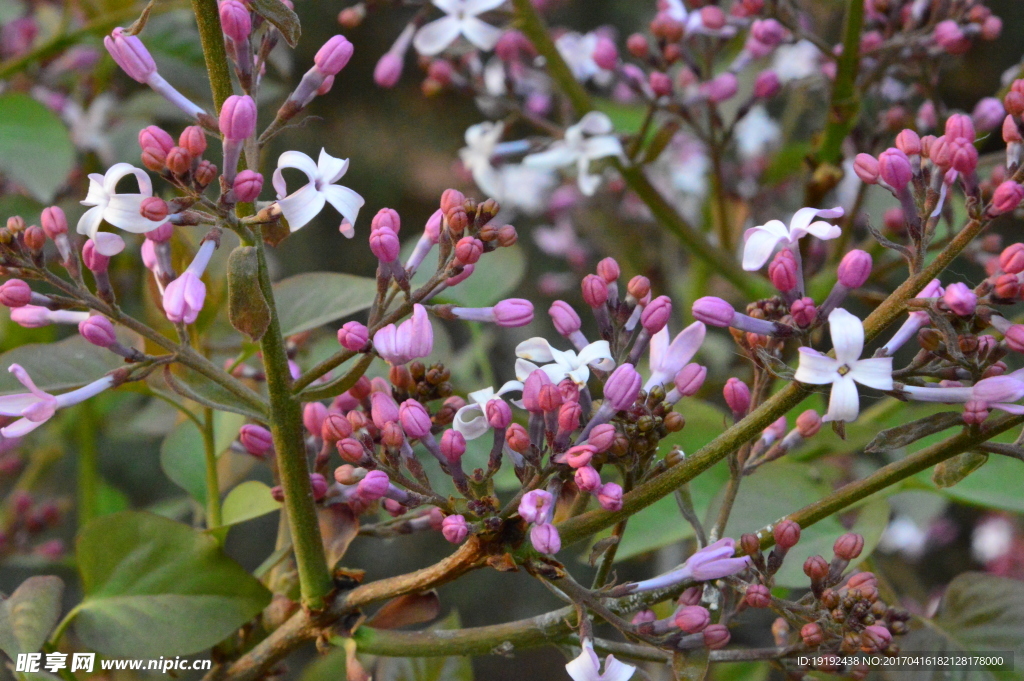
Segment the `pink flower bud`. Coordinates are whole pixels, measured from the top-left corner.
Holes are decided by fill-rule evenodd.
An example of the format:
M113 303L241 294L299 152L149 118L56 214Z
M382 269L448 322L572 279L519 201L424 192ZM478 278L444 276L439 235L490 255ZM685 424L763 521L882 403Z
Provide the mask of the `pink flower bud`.
M432 423L429 413L425 407L418 401L414 399L406 399L399 408L399 420L403 429L408 436L413 439L419 439L428 436L431 431Z
M628 363L623 363L614 370L608 378L604 387L604 400L616 411L621 411L632 406L638 395L642 384L642 378L632 365Z
M978 102L972 112L971 119L976 129L982 132L989 132L995 129L1001 124L1006 113L1000 100L993 97L985 97Z
M541 389L547 385L552 385L551 379L542 370L538 369L529 374L524 383L522 398L523 406L528 412L535 413L543 413L540 403L540 397Z
M314 500L319 501L323 499L326 496L328 488L328 483L326 479L323 475L316 473L312 473L310 476L310 483Z
M574 475L574 480L578 488L584 492L594 492L602 487L600 475L592 466L584 466L577 469Z
M596 270L599 277L609 284L614 283L619 277L621 273L620 267L615 258L607 257L598 262Z
M726 301L718 297L707 296L699 299L694 302L692 308L692 313L695 319L704 323L719 327L726 327L730 325L735 315L735 309Z
M640 320L641 324L647 333L652 335L659 332L666 326L672 311L672 306L671 299L666 296L659 296L643 308Z
M952 114L946 121L944 131L945 136L948 140L961 139L961 138L973 143L976 138L976 134L973 122L970 116L963 114Z
M244 203L250 203L257 200L262 189L264 179L261 174L251 170L247 169L238 173L233 184L233 189L238 201Z
M1002 136L1005 143L1019 143L1024 141L1024 136L1022 136L1017 121L1013 115L1007 115L1003 121L1002 130Z
M748 606L755 608L768 608L771 604L771 594L769 589L765 586L761 584L752 584L746 588L744 600Z
M879 652L884 650L892 643L892 636L888 629L881 625L869 625L861 632L862 650L866 652Z
M864 540L861 535L853 533L846 533L839 537L834 544L833 549L835 555L841 559L849 561L855 560L862 552L864 545Z
M403 60L401 55L389 51L382 55L375 67L373 77L376 84L383 88L393 88L398 82L401 76L403 68Z
M354 51L352 43L342 35L335 35L326 42L318 51L314 58L314 62L319 71L326 76L333 76L342 70L348 63Z
M870 154L860 153L856 155L854 162L854 173L866 184L876 184L879 177L879 164L877 159Z
M79 323L79 332L88 342L99 347L107 348L117 343L116 333L112 324L106 317L99 315L93 315Z
M512 328L524 326L528 324L532 321L534 312L532 303L524 299L517 299L513 298L500 301L493 308L494 321L499 327Z
M484 244L481 240L471 236L464 236L456 243L455 250L456 259L461 263L466 264L474 264L479 260L483 253Z
M933 32L933 37L936 43L949 54L956 55L962 54L969 50L971 44L969 39L965 36L961 29L955 20L949 19L937 24Z
M475 266L470 264L463 267L462 272L457 275L450 277L446 280L446 285L449 287L453 287L469 278L473 273L475 269Z
M994 192L992 200L988 208L988 213L993 216L997 216L1015 210L1024 198L1024 186L1016 183L1011 180L1007 180L999 185Z
M246 95L232 95L227 98L222 106L219 118L219 127L226 140L237 141L243 140L254 134L257 118L257 111L255 103L252 98Z
M776 72L771 70L767 70L758 74L755 80L753 92L755 97L759 99L769 99L777 95L782 90L782 84Z
M226 36L236 43L243 43L247 41L252 30L251 16L246 6L239 0L222 0L219 5L219 12L222 30Z
M565 433L570 433L579 428L582 417L582 407L575 401L564 401L559 409L558 416L558 431Z
M385 472L377 470L370 470L357 486L358 495L367 502L374 501L381 498L388 490L391 481Z
M582 322L580 318L573 308L567 303L557 299L551 306L548 311L556 329L559 334L567 338L580 330Z
M143 199L140 205L140 215L150 220L155 222L164 220L169 213L167 204L164 200L158 197L148 197Z
M960 282L955 282L946 287L942 300L954 313L960 316L968 316L973 314L977 305L977 297L974 291L964 284Z
M272 436L269 430L260 426L252 424L246 424L241 427L239 433L239 440L249 454L258 458L266 456L273 449L273 443Z
M320 435L324 441L333 444L352 435L353 429L350 421L342 415L337 413L328 413L322 424Z
M591 444L582 444L571 447L565 454L565 461L571 468L578 468L589 465L597 450Z
M142 163L151 170L159 171L164 168L167 155L174 146L174 140L167 132L156 126L148 126L139 132L138 140L142 153Z
M401 223L399 214L394 209L388 208L381 208L373 218L371 222L371 229L376 230L382 228L389 229L397 234L400 230Z
M695 363L690 363L685 366L678 372L674 378L674 384L681 396L686 397L696 394L702 386L706 378L707 372L707 368Z
M559 409L564 400L558 386L551 384L545 384L540 387L537 400L539 408L544 414L555 413Z
M88 239L82 249L82 258L84 263L89 270L95 273L107 272L110 258L99 253L96 247L96 242L92 239Z
M886 183L898 190L904 188L910 181L912 177L912 169L907 155L896 148L890 148L880 154L878 159L879 175Z
M556 528L550 524L543 524L541 525L535 525L531 528L530 535L531 543L538 552L549 555L554 555L560 550L561 546L560 537Z
M337 337L338 341L345 349L356 352L365 347L369 339L369 333L367 327L361 323L356 321L350 321L345 324L338 330Z
M982 22L981 35L984 40L992 41L998 39L1001 34L1003 26L1003 22L1001 18L995 15L991 15Z
M793 252L788 249L783 249L778 252L769 265L768 271L769 277L773 285L781 292L785 293L793 290L798 286L797 265Z
M464 435L453 429L449 429L444 432L440 444L441 452L450 463L455 464L459 463L466 450L466 441Z
M797 544L800 538L801 530L800 526L796 522L789 520L784 520L776 525L773 529L773 536L777 546L784 550L790 549Z
M322 431L323 423L327 416L327 410L326 406L318 402L312 402L305 405L303 411L303 425L308 432L315 435L319 435Z
M674 614L674 623L679 629L688 634L692 634L701 632L709 625L711 618L710 613L706 608L696 605L689 605L681 608Z
M614 482L610 482L603 485L597 493L598 502L604 510L616 512L622 509L622 503L623 491L621 486Z
M521 518L528 523L533 523L542 524L546 523L553 507L554 501L553 496L548 492L544 490L532 490L525 493L522 498L518 507L518 512Z
M606 70L610 70L614 69L618 62L618 53L616 45L611 39L601 34L597 39L592 55L592 59L599 68Z
M742 381L734 377L728 380L723 390L723 394L727 404L734 415L745 415L751 403L751 396L749 387Z
M15 308L22 307L29 304L31 300L32 291L29 285L21 279L11 279L0 285L0 304L10 308Z
M169 222L165 222L157 228L146 233L146 239L155 243L164 243L170 240L173 235L174 225Z
M814 323L817 315L817 309L812 298L805 297L794 301L790 307L790 313L795 323L800 327L805 328Z
M379 429L383 429L387 423L399 421L399 407L389 392L376 391L370 394L371 408L371 418L375 426Z
M647 78L652 92L658 97L671 96L673 89L672 79L666 74L660 71L652 71Z
M872 271L872 258L866 251L855 249L845 255L838 268L838 281L848 289L858 288L866 282Z
M801 437L805 438L810 438L819 432L822 424L820 415L814 409L809 409L799 415L796 421L796 428Z
M699 86L701 91L707 99L713 103L721 103L735 96L738 90L738 81L736 76L728 71Z
M396 261L400 253L400 242L395 232L387 228L372 230L369 239L370 249L375 256L380 260L388 263Z
M337 442L336 447L340 457L345 461L354 464L358 464L363 460L365 453L363 445L357 440L353 438L345 438Z
M442 525L442 533L446 540L453 544L461 544L468 537L469 527L463 515L451 515L444 518Z
M49 238L53 239L62 234L66 234L68 230L66 217L64 211L60 208L56 206L51 206L42 211L41 219L43 230Z
M129 77L140 83L145 83L157 70L154 60L142 42L137 36L125 34L123 28L117 26L103 41L105 47L113 59Z
M933 140L928 147L928 155L933 164L944 169L950 167L952 159L950 145L949 146L950 139L943 135ZM926 140L922 140L923 146Z
M751 29L751 35L760 42L773 47L779 45L786 37L787 31L779 22L773 19L754 20Z
M591 274L586 276L582 281L581 285L583 297L586 304L593 308L597 308L602 307L606 303L608 295L607 284L600 276Z
M897 136L895 142L897 148L904 152L907 156L918 155L921 153L921 141L919 136L915 131L908 129L903 129Z
M596 453L602 453L608 450L614 442L616 435L616 428L611 424L601 424L592 428L585 443L593 447Z
M512 418L512 411L510 405L502 399L492 399L487 402L484 409L484 412L490 427L496 430L504 430L510 425Z
M978 153L973 143L963 138L958 138L949 143L950 157L950 164L954 170L966 174L974 173L978 163Z
M726 626L721 624L711 624L703 630L704 645L711 650L717 650L725 647L729 642L731 638L731 634Z

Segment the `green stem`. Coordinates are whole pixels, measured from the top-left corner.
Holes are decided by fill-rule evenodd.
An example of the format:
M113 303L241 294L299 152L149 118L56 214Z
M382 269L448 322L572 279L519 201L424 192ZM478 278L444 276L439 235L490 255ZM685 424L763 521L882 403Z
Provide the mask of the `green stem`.
M859 107L856 88L856 81L860 61L859 48L864 15L864 3L860 0L848 0L844 24L843 52L838 59L836 77L832 90L828 120L817 155L818 161L835 165L842 160L841 146L855 122Z
M303 604L314 610L322 609L325 598L332 589L332 581L325 557L310 480L310 472L304 439L301 402L292 395L287 355L267 265L263 240L257 237L256 245L259 268L259 283L271 312L271 323L260 341L270 404L270 423L296 560Z
M548 27L530 0L512 0L520 29L544 59L549 74L569 99L577 116L581 116L593 109L590 97L582 83L577 80L562 57L551 38Z
M96 417L94 403L89 399L78 407L79 418L74 421L78 438L77 499L78 527L82 527L95 518L98 512L99 479L98 464L98 452L96 444Z
M226 99L233 94L233 87L228 66L228 59L225 48L223 34L220 22L217 0L192 0L192 6L195 14L215 107L217 114Z
M207 528L214 528L219 527L223 524L221 510L220 489L217 466L218 465L214 434L214 428L213 409L206 407L204 411L203 427L201 428L204 444L207 502Z

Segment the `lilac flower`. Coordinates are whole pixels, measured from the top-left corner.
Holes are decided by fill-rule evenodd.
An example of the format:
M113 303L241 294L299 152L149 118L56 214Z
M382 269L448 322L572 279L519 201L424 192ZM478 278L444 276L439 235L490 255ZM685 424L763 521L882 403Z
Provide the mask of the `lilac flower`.
M10 425L0 430L0 435L9 438L22 437L41 425L52 417L58 409L74 405L92 397L113 386L115 377L109 375L76 390L56 396L47 393L38 388L23 367L13 363L8 369L30 393L0 396L0 415L11 417L22 417Z
M155 91L192 118L196 118L206 113L168 83L157 71L156 64L145 46L137 36L124 34L124 28L118 27L103 39L104 45L111 56L127 75L138 82L147 84Z
M504 0L431 0L432 4L445 12L446 16L431 22L418 29L412 44L420 54L431 56L441 52L462 36L480 50L489 51L494 48L503 31L477 18L478 15L494 9L503 4Z
M616 157L625 162L625 156L620 140L613 133L613 124L608 116L600 112L589 112L576 124L566 129L563 139L554 141L545 151L526 156L523 161L524 166L551 170L576 164L580 191L585 195L589 196L594 194L601 181L600 176L590 172L591 163L602 158Z
M834 239L842 233L839 227L822 221L812 222L815 217L837 218L845 214L841 206L831 209L801 208L793 216L788 227L778 220L772 220L765 224L747 230L744 237L745 241L742 265L744 270L755 271L763 267L780 244L785 247L796 248L801 237L810 234L822 240Z
M496 391L490 387L475 391L468 394L468 403L457 411L452 426L468 440L479 438L491 428L486 414L487 404L493 400L500 399L500 396L513 391L520 391L524 388L521 381L508 381Z
M688 580L697 581L711 581L735 574L747 568L750 561L749 556L735 557L735 541L731 538L724 538L697 551L680 567L662 575L630 585L624 585L630 593L658 589L674 585Z
M794 380L814 385L832 384L829 408L822 421L855 421L859 412L859 399L856 382L880 390L893 390L892 357L860 359L864 343L863 322L842 308L837 308L829 316L830 333L835 351L836 358L830 357L810 348L804 347L799 348L800 358Z
M415 359L428 356L433 348L433 330L426 310L422 305L416 304L411 318L399 325L391 324L380 329L374 334L373 341L374 348L381 357L393 365L404 364Z
M279 157L278 166L273 175L272 182L278 197L278 205L288 222L292 233L310 222L329 202L342 216L341 232L350 239L354 234L354 225L360 209L364 204L364 199L353 190L335 183L344 176L348 169L349 161L331 157L323 148L316 163L306 154L296 151L286 151ZM287 184L281 171L285 168L299 169L310 181L298 190L287 196Z
M465 131L465 138L466 146L459 151L460 159L467 170L472 174L474 181L483 193L500 201L503 193L500 173L492 164L491 160L496 147L504 132L504 123L487 121L471 126Z
M77 325L89 317L90 312L62 310L50 310L45 307L30 304L11 309L10 319L24 328L37 328L54 324L73 324Z
M597 341L586 346L578 354L572 350L562 351L553 348L546 339L535 337L522 342L516 347L516 377L523 382L528 375L539 368L556 384L567 377L574 381L580 387L586 386L590 373L590 366L603 371L611 370L615 365L610 352L610 347L607 341ZM533 362L546 363L539 367Z
M580 655L565 665L567 671L574 681L626 681L632 677L636 668L618 660L612 655L608 655L604 664L604 672L600 672L600 661L593 647L593 641L589 638L583 638Z
M705 337L706 327L702 322L694 322L681 332L669 343L670 336L667 326L652 336L650 343L650 365L651 375L643 388L648 391L655 386L671 384L675 376L694 356L699 349Z
M605 85L612 73L602 68L595 62L594 54L599 42L599 36L593 32L582 34L575 32L565 32L555 42L556 47L577 80L581 82L586 82L593 78Z
M206 288L201 278L218 244L213 239L207 239L202 244L197 254L187 269L178 277L167 285L163 295L163 304L164 312L168 320L175 323L191 324L195 322L205 302Z
M918 401L946 403L965 403L975 401L984 403L988 406L1014 414L1024 414L1024 406L1013 404L1024 397L1024 381L1021 376L1021 370L1007 375L990 377L980 380L974 385L969 387L919 386L903 386L902 390L910 399Z
M132 233L147 233L160 227L164 221L149 220L140 214L142 202L153 195L152 183L147 173L127 163L117 163L109 168L104 175L95 173L89 175L90 185L86 198L80 204L92 207L83 214L78 223L77 232L93 239L100 254L110 256L118 252L109 247L103 246L109 242L98 238L100 225L104 220L113 226ZM140 194L122 194L115 192L119 182L128 175L134 175L138 183Z

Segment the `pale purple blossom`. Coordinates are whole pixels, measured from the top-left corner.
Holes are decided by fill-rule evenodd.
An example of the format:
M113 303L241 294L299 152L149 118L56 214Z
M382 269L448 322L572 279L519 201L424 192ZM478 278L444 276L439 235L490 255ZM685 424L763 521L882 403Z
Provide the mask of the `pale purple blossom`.
M705 336L706 328L704 324L698 321L691 324L670 341L670 334L666 326L652 336L649 349L651 375L643 388L648 391L658 385L669 385L680 370L690 362L700 348Z
M87 196L80 204L92 207L82 215L77 226L77 232L93 239L100 254L110 256L121 250L113 250L114 242L108 242L98 238L100 225L104 221L115 227L131 233L147 233L160 227L165 220L156 221L145 218L141 213L142 202L153 195L152 183L147 173L127 163L117 163L109 168L104 175L94 173L89 175L90 183ZM129 175L134 175L138 183L139 194L123 194L116 191L118 183Z
M279 157L278 166L273 175L272 182L278 197L277 203L287 221L292 232L296 231L307 224L318 215L328 202L342 215L341 232L350 239L354 234L354 225L360 209L364 204L364 199L352 189L336 184L347 172L350 161L335 158L322 149L316 163L306 154L296 151L286 151ZM282 172L285 168L297 169L306 175L309 182L291 194L287 194L287 185Z
M547 150L526 156L523 161L524 166L551 170L576 165L578 186L583 194L589 196L595 193L601 181L600 175L594 174L590 171L591 162L613 156L625 162L625 156L620 140L613 133L614 127L610 118L604 113L592 111L584 115L578 123L566 129L563 139L554 141Z
M636 668L618 660L612 655L608 655L605 660L603 673L601 669L600 660L594 650L592 640L586 637L582 642L580 655L565 665L570 677L575 681L628 681L633 675Z
M37 387L25 369L17 364L12 364L9 369L19 382L28 389L28 393L0 396L0 415L11 417L22 417L10 425L0 430L0 434L8 438L22 437L38 427L51 418L58 409L77 404L98 394L114 385L114 376L108 375L81 388L56 396L49 394Z
M781 246L796 249L801 238L809 234L823 240L835 239L841 232L840 228L823 221L812 222L815 217L836 218L845 215L842 207L830 209L802 208L793 215L788 227L779 220L772 220L762 225L747 230L744 237L745 241L742 264L744 270L751 271L759 270L769 259L777 247Z
M373 341L374 348L381 357L393 365L403 364L429 355L433 348L433 332L427 311L422 305L415 304L412 317L399 325L391 324L380 329L374 334Z
M603 340L591 343L577 353L571 350L562 351L552 347L546 339L535 337L522 342L516 348L516 375L519 380L524 381L529 374L538 369L542 369L552 382L557 383L568 377L580 387L586 386L590 373L590 367L603 371L608 371L616 366L611 355L609 343ZM537 366L539 361L543 366Z
M503 31L479 19L478 15L497 8L506 0L431 0L432 4L444 12L446 16L428 23L418 30L413 40L413 45L420 54L430 56L440 53L462 36L480 50L492 51Z
M205 302L206 288L201 278L218 244L213 240L209 239L204 241L189 267L178 277L166 286L163 296L163 306L165 315L170 322L190 324L195 322Z

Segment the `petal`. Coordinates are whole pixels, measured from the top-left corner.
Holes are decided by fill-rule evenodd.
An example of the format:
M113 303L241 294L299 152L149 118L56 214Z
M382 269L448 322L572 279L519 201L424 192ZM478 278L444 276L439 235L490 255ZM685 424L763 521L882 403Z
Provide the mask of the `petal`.
M326 202L324 195L316 190L315 184L310 183L290 195L278 201L279 206L288 222L292 232L296 231L307 224L320 213Z
M479 404L468 404L457 411L453 421L453 428L464 436L468 440L479 438L487 432L490 428L487 420Z
M537 365L524 359L517 359L515 363L515 373L517 380L521 382L526 380L531 373L539 368Z
M805 207L797 211L791 219L789 225L789 233L792 239L798 239L809 232L809 226L815 217L832 218L843 217L844 211L842 207L836 207L832 209L818 209L811 207Z
M599 666L599 659L593 649L592 644L589 639L584 639L581 654L565 665L567 673L575 681L600 681Z
M834 239L840 236L842 231L840 227L827 222L819 221L811 224L807 227L806 232L811 235L819 239L824 240Z
M361 195L346 187L332 184L324 187L321 192L325 199L351 224L355 224L360 208L364 205L365 201Z
M851 370L847 375L851 377L857 382L868 387L880 390L893 390L892 367L892 357L882 357L880 358L872 358L859 360L852 366Z
M438 54L454 42L459 36L461 32L461 22L453 16L447 16L424 25L416 34L413 41L414 48L421 54L431 56Z
M7 416L21 416L24 410L30 407L40 401L40 397L32 394L14 394L12 395L0 396L0 415Z
M835 351L836 361L841 365L852 365L859 360L863 351L864 339L863 324L857 317L842 308L837 308L830 313L828 319L830 326L830 333Z
M589 135L606 135L612 132L614 126L610 118L602 112L596 111L591 111L584 115L576 125L572 127L577 129Z
M585 157L580 157L579 164L577 181L581 193L586 196L593 196L600 185L601 179L600 175L590 173L589 168L589 160Z
M991 408L999 409L1011 414L1019 415L1024 414L1024 405L1020 405L1005 403L993 403L988 405Z
M461 21L461 34L471 43L478 48L484 51L491 51L504 32L500 29L495 27L475 17L467 16Z
M614 361L610 352L610 347L608 341L602 340L591 343L582 349L577 357L576 364L580 366L595 365L602 365L611 361L614 368Z
M756 227L746 231L742 260L742 268L747 271L757 271L768 261L779 243L785 237L781 237L772 230L766 229L767 225L762 227Z
M851 422L856 420L859 413L859 397L856 384L849 375L838 378L832 385L828 411L822 421L838 421Z
M612 135L602 135L604 136L593 137L586 140L583 145L583 155L590 160L594 160L613 156L618 157L623 157L624 153L620 140L616 137Z
M571 148L562 141L556 141L545 151L527 155L523 160L523 165L534 168L551 170L565 167L576 162L580 155L579 151Z
M319 171L317 165L310 156L298 151L286 151L280 155L278 160L277 169L290 168L299 170L305 174L311 182L316 179Z
M20 365L15 363L10 365L8 371L25 387L35 396L39 399L52 399L52 396L39 388L36 385L26 370Z
M575 379L572 375L572 371L561 365L556 363L542 365L540 368L548 377L552 382L557 384L567 377ZM589 376L589 370L587 370L588 378Z
M84 213L79 220L76 231L80 234L85 235L91 238L96 235L102 222L104 205L97 205Z
M494 395L500 396L513 391L522 391L523 387L523 382L516 380L510 380L503 384Z
M590 374L590 370L585 364L570 371L566 374L575 384L581 388L586 387ZM552 375L552 381L556 380Z
M432 4L447 14L455 14L464 8L465 0L432 0Z
M96 252L107 257L111 257L123 251L126 245L123 239L116 234L105 232L97 232L92 238Z
M497 8L504 4L505 0L465 0L463 7L463 11L469 15L474 16Z
M272 184L276 192L277 198L281 199L287 196L287 184L282 171L279 167L273 173L272 180Z
M539 362L543 363L555 361L554 349L546 339L539 337L534 337L520 343L516 346L515 353L517 357L535 362Z
M111 197L106 208L103 212L103 219L113 226L132 233L146 233L156 229L162 225L164 221L154 221L141 216L141 203L148 197L141 194L116 194Z
M837 370L840 365L837 360L810 348L803 347L799 349L799 364L794 376L796 381L807 384L820 385L831 383L838 378Z
M483 405L495 396L495 392L492 387L488 387L475 391L471 392L467 395L469 404Z
M129 175L134 175L139 185L139 192L147 196L152 196L152 185L149 176L143 171L127 163L122 162L114 165L109 168L104 176L103 185L106 192L112 195L116 193L116 188L121 179Z
M349 165L349 159L342 159L334 157L329 154L322 147L317 164L317 178L322 182L328 184L333 184L339 180L347 172Z
M0 435L9 438L16 438L23 437L43 424L45 421L34 422L26 418L21 418L10 425L0 430Z
M81 203L84 205L96 206L105 204L111 194L104 189L104 176L96 173L93 173L88 175L90 182L86 198Z
M701 322L694 322L676 336L668 347L666 356L664 354L663 366L665 370L673 374L691 361L701 346L706 334L706 326Z
M628 681L634 674L636 667L629 665L618 660L612 654L606 658L604 672L601 676L601 681Z
M651 372L655 372L660 371L670 344L670 335L667 324L651 337L649 344L649 364Z

